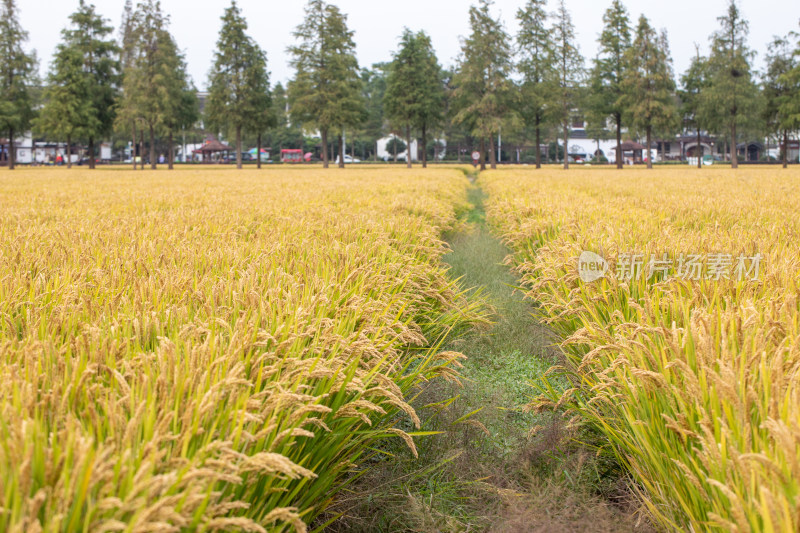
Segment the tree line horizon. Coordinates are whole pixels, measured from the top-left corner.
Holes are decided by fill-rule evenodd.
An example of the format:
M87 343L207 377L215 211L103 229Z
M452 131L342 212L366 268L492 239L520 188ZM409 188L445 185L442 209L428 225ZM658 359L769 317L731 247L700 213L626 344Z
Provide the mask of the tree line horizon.
M515 14L520 31L509 36L502 20L491 15L492 0L479 0L469 8L470 34L462 39L461 53L452 69L441 67L427 33L404 29L391 61L360 68L346 14L325 0L307 0L304 19L293 32L296 42L285 50L296 75L287 84L271 87L266 54L248 33L248 24L235 0L225 9L208 80L208 94L201 117L195 87L187 72L185 58L169 30L169 21L158 0L126 1L117 39L111 25L85 0L70 17L43 83L37 78L35 53L24 50L27 33L19 24L15 0L0 1L0 129L8 138L9 169L15 167L14 136L30 129L47 139L88 143L89 166L94 169L97 140L126 139L143 157L146 136L151 168L156 169L156 147L166 147L168 168L174 167L174 134L197 128L234 140L238 168L242 167L243 140L255 141L259 155L265 138L272 144L308 146L308 134L319 133L323 166L328 167L336 145L340 168L345 166L345 131L364 147L391 133L403 138L409 150L407 165L412 166L411 141L421 140L421 165L428 166L429 139L459 139L459 159L462 145L478 147L481 168L497 166L497 134L533 145L536 168L542 167L542 139L553 141L556 153L547 155L569 167L567 144L572 123L580 116L591 139L616 139L617 155L624 135L644 140L649 152L654 134L664 138L692 131L700 142L701 132L723 138L734 169L738 166L737 140L758 135L783 139L782 160L787 165L788 139L800 130L800 35L793 31L770 42L763 73L751 67L756 53L747 45L749 27L735 0L730 0L711 38L711 52L705 57L698 50L688 69L676 77L666 30L657 31L643 14L634 25L622 0L612 0L603 17L596 55L587 62L578 48L571 16L563 0L549 13L546 0L526 0Z

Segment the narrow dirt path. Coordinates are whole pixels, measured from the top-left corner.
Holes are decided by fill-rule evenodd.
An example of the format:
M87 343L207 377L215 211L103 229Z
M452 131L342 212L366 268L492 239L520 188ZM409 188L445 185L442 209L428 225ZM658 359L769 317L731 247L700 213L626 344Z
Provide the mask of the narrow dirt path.
M476 297L483 297L495 311L491 328L471 332L447 346L468 355L461 370L462 386L434 382L414 403L424 422L423 430L442 433L418 440L419 459L415 459L402 447L391 446L383 452L390 455L354 485L352 497L343 511L346 516L330 529L337 531L421 531L426 532L467 531L530 532L589 531L613 532L647 531L637 526L631 513L608 500L620 492L618 473L597 459L590 449L573 444L563 429L563 422L554 414L532 414L522 410L535 393L531 385L555 363L554 339L548 329L535 321L531 304L517 288L518 280L503 262L510 251L487 229L483 205L484 195L472 175L469 196L473 208L462 216L467 229L446 237L452 251L443 258L453 276ZM534 435L530 434L533 427L542 428Z

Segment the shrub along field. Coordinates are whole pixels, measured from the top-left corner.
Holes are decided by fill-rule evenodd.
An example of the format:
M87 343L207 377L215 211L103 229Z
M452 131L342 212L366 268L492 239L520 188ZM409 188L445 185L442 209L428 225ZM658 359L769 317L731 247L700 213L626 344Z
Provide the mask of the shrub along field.
M529 296L538 302L539 311L563 338L568 362L564 369L574 384L563 395L544 384L535 408L558 402L576 415L572 422L593 425L609 439L611 449L632 474L656 522L666 529L794 532L800 528L800 221L800 174L797 170L749 169L730 170L685 168L648 171L584 169L570 171L513 169L483 173L479 182L488 194L488 222L507 240ZM610 266L604 278L589 284L579 277L578 258L586 250L607 259ZM639 253L644 274L635 279Z
M482 318L482 311L466 301L439 263L445 247L440 238L466 204L466 179L458 170L427 171L424 175L398 170L276 170L238 173L218 168L167 172L18 170L0 183L0 531L51 531L304 530L326 507L380 438L403 438L412 449L417 415L408 403L418 383L436 376L453 377L459 355L435 349L447 334Z

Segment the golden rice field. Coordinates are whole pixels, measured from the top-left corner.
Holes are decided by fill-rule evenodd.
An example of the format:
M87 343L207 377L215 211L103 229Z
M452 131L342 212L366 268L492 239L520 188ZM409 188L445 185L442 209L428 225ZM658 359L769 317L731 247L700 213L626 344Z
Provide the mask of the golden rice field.
M456 212L466 205L466 179L457 169L429 171L423 175L402 170L232 170L215 168L152 173L112 170L21 169L0 178L0 531L303 531L320 516L381 438L403 438L412 449L417 416L409 403L418 384L435 376L453 377L460 355L435 349L444 335L481 318L481 311L466 301L440 265L442 231L456 223Z
M573 421L599 428L636 481L657 524L670 530L761 532L797 532L800 525L800 171L744 168L738 170L673 168L650 171L585 169L532 171L520 169L486 172L479 181L488 195L488 220L514 250L513 260L539 310L565 340L563 345L574 386L561 395L544 384L538 406L558 401L575 415ZM610 263L605 278L588 284L579 277L578 258L585 251L594 252ZM757 277L752 259L739 271L739 258L753 258L763 255ZM632 275L637 253L643 258L644 276ZM691 255L702 256L700 272L689 269ZM674 263L659 263L667 253Z

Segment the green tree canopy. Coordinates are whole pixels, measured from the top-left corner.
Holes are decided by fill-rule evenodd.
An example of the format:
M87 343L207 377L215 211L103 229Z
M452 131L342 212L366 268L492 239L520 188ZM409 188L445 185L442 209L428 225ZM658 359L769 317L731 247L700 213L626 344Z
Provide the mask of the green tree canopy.
M788 163L788 140L789 132L800 129L800 38L793 48L789 36L781 38L775 38L769 47L769 52L767 56L767 67L764 74L763 91L765 99L764 117L769 133L779 133L783 138L782 160L785 169Z
M3 0L0 4L0 131L9 137L9 168L14 170L16 157L14 143L15 135L24 131L29 127L34 116L30 87L36 83L36 54L26 52L21 45L28 39L28 33L20 26L15 0Z
M91 101L88 97L90 80L83 72L83 57L75 47L69 47L63 43L59 45L52 61L44 93L44 106L34 123L36 129L47 136L67 141L67 165L71 167L71 151L72 141L78 138L88 137L87 131L97 128L97 118Z
M703 121L714 131L720 133L726 130L730 133L732 169L738 166L737 146L737 126L746 127L751 126L758 113L758 90L752 79L750 62L755 54L747 47L746 41L749 30L748 22L742 17L735 0L730 0L726 14L718 18L722 27L712 35L712 45L708 65L709 85L702 93L700 114Z
M287 49L292 57L291 64L296 70L295 78L289 83L288 91L292 120L301 123L306 128L318 128L322 138L323 165L327 168L329 163L328 136L332 131L338 132L340 153L344 152L342 133L345 128L358 126L367 116L352 31L348 29L346 18L337 7L326 3L322 0L310 0L306 6L304 21L295 29L294 36L300 43ZM344 168L344 157L340 161L340 167Z
M406 130L406 144L411 145L411 131L418 130L421 134L423 147L427 145L427 132L442 121L444 108L444 87L441 68L437 60L429 36L423 32L414 33L406 28L401 36L400 47L395 54L388 73L384 103L386 115L393 123L404 126ZM427 164L426 150L423 149L423 168ZM410 153L406 163L410 169L412 160Z
M681 88L678 92L680 103L680 111L685 127L694 129L696 133L696 147L698 159L697 163L698 168L702 168L701 130L704 126L702 120L702 94L708 85L708 63L707 58L700 56L699 47L696 45L697 52L686 72L681 77Z
M568 144L569 130L574 109L579 103L583 78L583 68L584 62L576 41L574 27L564 0L560 0L558 7L553 16L554 20L552 31L557 74L556 87L553 98L557 120L562 129L564 148L564 168L569 169Z
M193 101L185 93L191 90L184 59L168 29L169 19L163 14L158 0L144 0L131 15L129 34L123 53L124 65L122 97L117 110L119 124L138 123L149 132L151 169L157 168L155 139L157 133L167 132L170 136L170 152L172 152L171 137L174 128L187 117L187 106Z
M557 76L555 65L554 45L550 30L547 26L546 0L528 0L524 7L519 9L516 16L520 26L517 38L517 50L519 58L517 68L522 77L520 88L520 110L523 120L534 127L536 168L541 168L541 129L552 121L552 99L554 95Z
M612 4L606 11L603 17L604 26L598 41L599 46L598 55L594 61L589 84L590 89L587 101L587 116L591 129L599 131L605 130L608 119L614 123L617 146L617 153L621 153L621 139L622 119L625 114L623 94L623 81L627 74L625 57L631 45L630 19L627 10L620 0L613 0ZM623 164L621 156L616 158L617 168L622 170Z
M387 131L386 116L384 104L389 66L388 63L378 63L367 69L362 69L362 81L366 103L367 117L362 127L362 139L371 146L377 156L376 144L379 139L383 138Z
M206 123L213 129L222 131L227 135L232 132L235 134L237 168L242 168L242 131L246 130L255 133L259 136L259 154L262 132L272 125L273 119L270 106L271 102L266 55L247 33L247 24L234 0L222 17L222 25L215 54L215 61L209 76L209 94L206 104ZM257 159L260 164L260 154Z
M490 12L492 0L479 0L478 6L470 6L469 14L471 35L463 41L461 55L453 83L455 87L453 94L456 111L454 120L464 125L477 137L481 138L481 167L485 166L483 153L485 140L489 139L489 151L492 168L496 168L496 152L493 138L500 130L507 115L515 114L513 107L513 100L516 94L514 87L509 79L512 69L512 52L509 37L499 19L493 18Z
M56 56L51 67L49 82L54 87L45 89L45 104L39 126L45 133L88 140L90 169L95 167L94 151L95 139L110 135L114 124L116 99L120 80L119 47L111 36L113 29L96 11L93 5L80 0L78 10L70 16L71 26L62 31L62 42L58 46Z
M650 153L653 131L669 130L678 122L675 95L675 83L668 50L665 46L665 39L660 38L643 14L639 19L632 47L626 52L627 75L622 84L623 92L622 99L627 118L634 132L644 133L646 138L647 164L648 168L652 168L652 158Z

